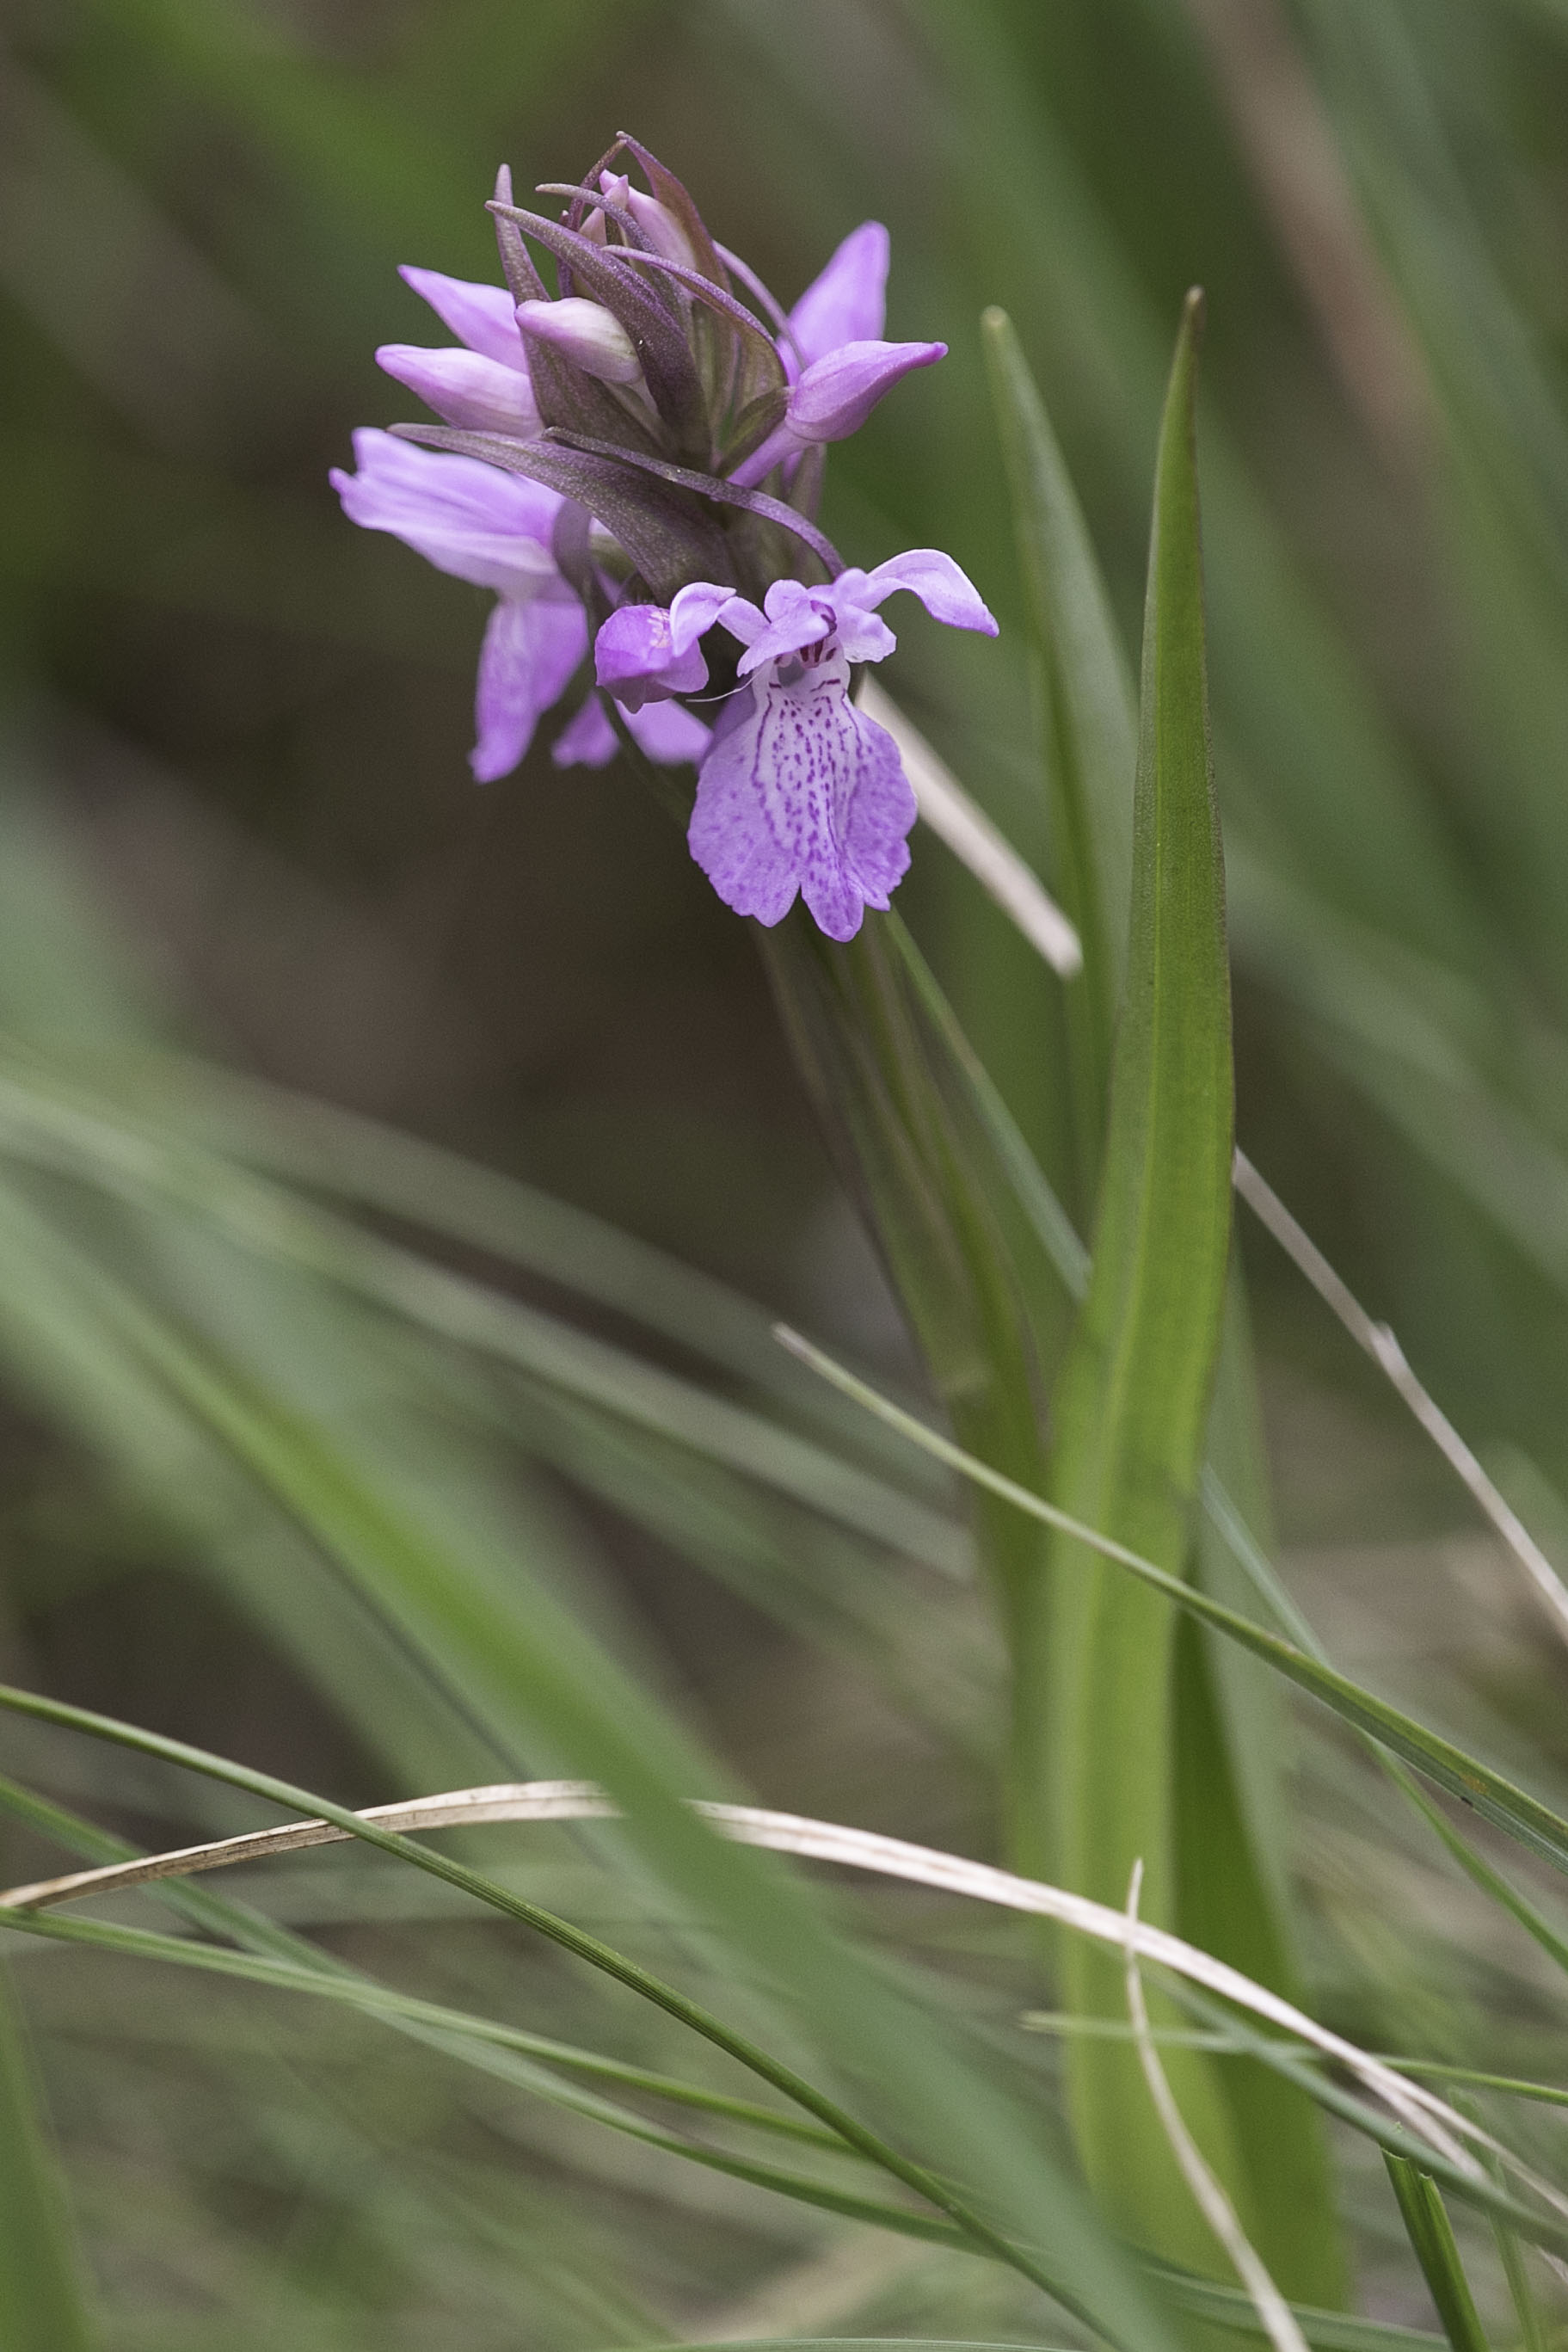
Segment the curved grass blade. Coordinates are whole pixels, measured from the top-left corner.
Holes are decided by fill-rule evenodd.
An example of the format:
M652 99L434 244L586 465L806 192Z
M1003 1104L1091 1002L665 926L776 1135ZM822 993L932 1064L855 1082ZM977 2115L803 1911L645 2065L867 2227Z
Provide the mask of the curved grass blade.
M489 2020L473 2020L475 2031L453 2026L449 2016L415 2034L471 2058L470 2043L476 2039L555 2066L842 2156L848 2152L840 2136L788 2115L590 2050L512 2028L495 2028ZM141 1882L152 1895L211 1936L225 1937L246 1952L281 1963L284 1969L328 1974L371 1989L364 2002L392 2026L411 2030L423 2003L409 2003L350 1966L247 1904L219 1895L183 1878L150 1878ZM0 1776L0 1809L70 1850L104 1865L143 1860L140 1850L72 1812ZM525 2087L538 2087L530 2074Z

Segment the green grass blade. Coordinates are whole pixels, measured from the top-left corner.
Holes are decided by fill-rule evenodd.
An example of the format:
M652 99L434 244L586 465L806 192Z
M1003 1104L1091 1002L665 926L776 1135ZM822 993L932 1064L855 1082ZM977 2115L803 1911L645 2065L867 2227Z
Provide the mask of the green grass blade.
M998 1473L861 1381L798 1335L781 1329L781 1339L841 1391L936 1457L1020 1511L1117 1564L1325 1705L1333 1713L1405 1761L1563 1874L1568 1876L1568 1820L1483 1762L1316 1658L1140 1555Z
M1229 1238L1232 1089L1222 865L1208 743L1194 449L1195 376L1200 308L1194 298L1184 319L1160 439L1149 572L1126 987L1112 1074L1110 1117L1087 1298L1057 1390L1051 1488L1061 1507L1180 1576L1189 1561L1191 1517L1219 1342ZM1019 1801L1051 1804L1054 1874L1064 1885L1118 1906L1135 1861L1145 1862L1148 1916L1169 1925L1176 1914L1173 1613L1146 1590L1134 1591L1090 1553L1063 1543L1052 1551L1048 1679L1034 1659L1019 1662L1037 1700L1050 1687L1040 1790ZM1201 2270L1216 2257L1159 2125L1134 2052L1088 2038L1069 2044L1065 2065L1070 2109L1085 2170L1107 2209L1131 2235ZM1200 2053L1173 2055L1172 2088L1209 2162L1240 2202L1249 2236L1259 2236L1218 2083ZM1115 1963L1069 1943L1062 1950L1064 2006L1082 2015L1121 2016L1122 1978Z
M70 1104L8 1072L0 1087L0 1145L16 1157L80 1173L120 1198L161 1201L206 1222L245 1248L342 1286L450 1342L489 1354L652 1432L726 1463L806 1505L953 1573L963 1568L962 1537L941 1516L797 1433L561 1322L298 1201L286 1191L192 1148L172 1150L155 1135L128 1131L98 1109Z
M1442 2339L1427 2332L1292 2303L1291 2308L1314 2352L1437 2352ZM1149 2266L1181 2308L1209 2326L1234 2335L1267 2343L1268 2339L1251 2299L1242 2292L1151 2261Z
M476 2039L534 2060L842 2156L848 2152L840 2136L777 2110L764 2107L587 2049L448 2011L437 2018L431 2004L408 2000L251 1906L181 1880L150 1881L150 1895L207 1933L227 1938L244 1952L278 1965L271 1976L256 1970L256 1980L294 1987L300 1971L335 1977L349 1989L339 1996L352 2003L355 1985L361 1989L360 2002L393 2026L408 2030L473 2057L466 2042ZM141 1850L0 1776L0 1809L79 1855L102 1862L135 1859ZM145 1956L180 1958L210 1948L184 1943L171 1953L130 1946ZM525 2086L538 2087L531 2073ZM12 1915L0 1912L0 1927Z
M255 1955L201 1942L95 1921L10 1912L0 1917L0 1928L326 2000L404 2031L564 2109L664 2152L822 2210L929 2242L980 2252L994 2252L953 2221L866 2197L685 2137L610 2099L579 2089L532 2059L549 2046L538 2037L473 2014L400 1994L354 1971ZM652 2076L638 2084L635 2069L624 2069L621 2079L658 2097L670 2095ZM695 2096L680 2103L705 2105L722 2117L726 2103ZM735 2112L730 2121L755 2121L755 2113Z
M97 2341L71 2233L63 2182L39 2115L37 2092L9 1984L0 1962L0 2341L20 2352L85 2352Z
M1419 2167L1401 2157L1385 2152L1385 2163L1408 2237L1438 2311L1452 2352L1490 2352L1446 2210L1435 2183Z

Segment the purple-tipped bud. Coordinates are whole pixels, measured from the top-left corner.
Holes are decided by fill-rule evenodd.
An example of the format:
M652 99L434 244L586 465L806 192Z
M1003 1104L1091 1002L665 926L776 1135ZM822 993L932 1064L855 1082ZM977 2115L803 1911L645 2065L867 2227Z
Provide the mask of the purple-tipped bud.
M788 428L801 441L828 442L842 439L862 427L879 399L909 371L932 364L946 354L946 343L853 341L842 344L807 367L791 391L787 416Z
M632 185L628 173L600 173L599 186L607 202L631 215L654 253L687 267L701 266L689 237L672 210L658 199ZM594 210L584 218L581 233L601 246L607 242L607 221L603 211Z
M376 351L377 363L390 375L413 392L445 422L462 428L529 439L540 431L540 420L528 375L523 366L507 365L471 350L387 345Z
M612 204L627 209L631 184L627 175L604 171L600 173L599 184L602 194ZM603 211L596 209L588 214L582 221L580 233L601 246L607 244L607 220Z
M810 446L841 440L861 428L880 398L909 371L932 364L946 354L945 343L865 341L847 342L810 364L791 389L784 420L729 478L738 487L750 488L762 481L776 466L796 457Z
M641 378L641 363L629 335L612 312L600 304L581 297L570 297L555 300L528 300L517 306L517 320L525 336L545 341L587 373L612 383L631 383Z
M629 184L625 203L655 254L690 268L701 266L691 241L674 214L663 202Z

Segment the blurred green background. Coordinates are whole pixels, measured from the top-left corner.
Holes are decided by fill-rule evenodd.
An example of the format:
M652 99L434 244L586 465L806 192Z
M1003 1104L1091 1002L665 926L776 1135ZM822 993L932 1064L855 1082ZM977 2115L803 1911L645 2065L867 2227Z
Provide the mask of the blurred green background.
M1010 310L1051 409L1134 649L1158 400L1183 291L1209 293L1202 437L1217 753L1229 866L1241 1140L1493 1467L1549 1549L1568 1540L1568 10L1560 0L5 0L0 14L0 1084L89 1085L173 1149L192 1139L315 1192L335 1152L382 1234L435 1233L441 1262L684 1374L696 1352L617 1286L510 1249L444 1161L396 1173L371 1130L317 1125L297 1097L370 1117L588 1210L907 1381L917 1376L892 1301L815 1135L749 940L622 770L556 772L543 742L508 781L478 791L465 765L484 597L342 520L326 480L355 426L410 414L372 348L439 337L395 266L496 276L485 198L502 159L528 184L577 176L623 126L653 148L787 302L862 217L893 230L889 332L952 345L831 459L824 523L852 562L936 543L962 562L1003 623L994 646L909 623L885 681L1030 859L1051 871L1015 555L977 331L986 303ZM0 1239L0 1656L7 1676L213 1746L358 1803L497 1772L495 1744L115 1349L103 1287L124 1282L438 1490L481 1509L763 1801L990 1852L999 1668L977 1605L936 1578L920 1608L862 1539L528 1374L425 1356L308 1273L238 1265L211 1234L31 1155L12 1122ZM899 2326L899 2280L792 2210L573 2137L549 2143L417 2054L263 2001L168 1987L87 1954L16 1968L114 2345L613 2344L699 2317L709 2335ZM1337 1654L1552 1789L1568 1784L1562 1661L1456 1487L1270 1246L1246 1232L1288 1575ZM1532 1966L1400 1862L1413 1906L1392 1951L1375 1901L1403 1841L1348 1756L1322 1740L1300 1760L1297 1843L1317 1997L1375 2040L1414 2018L1460 2057L1482 2010L1537 2030ZM1048 1168L1067 1179L1060 990L929 837L900 902ZM502 1962L482 1938L384 1921L364 1857L298 1876L298 1913L405 1972L494 1985ZM192 1828L190 1789L8 1728L0 1762L155 1843ZM918 2314L987 2318L952 2259L926 2254ZM1005 2009L1029 1972L977 1935L966 1959ZM1363 2298L1419 2318L1382 2273L1367 2222ZM576 1990L542 1961L529 2012ZM878 1896L898 1934L948 1933ZM19 1831L8 1879L45 1864ZM215 1066L287 1097L218 1086Z

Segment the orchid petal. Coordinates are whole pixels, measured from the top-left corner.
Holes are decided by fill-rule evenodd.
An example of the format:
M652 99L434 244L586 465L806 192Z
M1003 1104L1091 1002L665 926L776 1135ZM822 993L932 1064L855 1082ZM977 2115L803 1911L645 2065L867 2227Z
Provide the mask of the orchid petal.
M733 589L715 583L701 582L689 583L678 592L669 610L672 645L676 655L684 655L736 600Z
M747 677L765 663L786 659L810 645L820 643L831 633L834 624L833 611L825 595L815 596L798 581L784 580L774 583L766 593L765 607L769 625L751 642L738 666L738 675Z
M448 329L468 349L509 368L527 374L527 360L515 316L515 299L506 288L458 279L430 270L404 265L399 272L406 283L429 305Z
M403 344L380 347L375 355L378 366L413 391L444 421L463 428L531 438L540 431L540 421L528 373L467 349L430 349Z
M584 766L598 769L607 765L621 747L601 695L591 692L552 745L551 759L556 767Z
M508 595L567 594L551 554L550 537L561 498L543 486L465 457L427 450L376 428L362 428L352 436L358 472L333 468L329 478L350 519L365 528L390 531L448 573Z
M932 364L946 355L946 344L864 341L845 343L810 364L794 383L785 416L761 444L733 470L728 478L738 488L754 488L778 466L813 445L843 439L860 428L886 391L913 369Z
M622 606L609 616L597 635L595 652L597 680L631 711L653 699L697 691L707 682L707 666L697 641L732 599L732 590L716 583L695 583L680 591L669 609L651 604Z
M901 589L915 593L932 617L946 625L995 635L998 625L966 574L951 557L935 549L916 549L884 562L869 574L853 569L844 572L834 583L834 598L865 610L874 609L890 594Z
M912 370L935 363L946 355L947 345L938 342L888 342L861 339L842 344L807 367L791 391L787 415L788 429L800 440L831 442L846 437L862 425L877 403L893 385Z
M510 772L527 753L539 716L559 698L586 650L587 625L580 605L536 599L524 603L503 597L491 615L481 651L476 701L477 740L470 762L477 782L492 782Z
M698 267L698 257L690 240L674 214L662 201L629 185L624 202L655 254L687 267Z
M722 625L743 645L749 646L763 634L768 625L766 615L758 606L745 598L732 594L722 608L718 617Z
M671 614L664 607L646 604L622 607L610 615L600 630L594 646L598 685L612 692L628 710L639 710L644 703L674 694L698 691L707 681L707 666L699 646L693 644L678 655L672 641Z
M625 715L627 728L646 756L662 765L676 765L701 760L711 740L711 730L676 703L661 702ZM591 694L557 740L550 755L558 766L583 765L597 768L606 765L621 747L602 695Z
M780 338L780 354L788 378L792 382L800 369L844 344L881 338L885 318L885 288L890 258L890 238L884 226L868 220L843 240L820 275L800 297L789 317L799 358L788 337Z
M846 601L838 604L836 632L839 648L851 664L879 662L896 648L895 635L879 616Z
M669 766L701 761L711 743L713 730L677 702L653 702L640 711L627 713L626 726L644 753L656 762Z
M883 909L910 860L905 839L918 811L891 737L856 710L846 691L846 667L833 660L790 686L759 679L720 725L702 766L687 843L725 903L768 926L780 920L800 890L822 931L845 940L858 931L866 905Z

